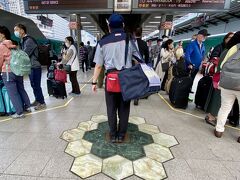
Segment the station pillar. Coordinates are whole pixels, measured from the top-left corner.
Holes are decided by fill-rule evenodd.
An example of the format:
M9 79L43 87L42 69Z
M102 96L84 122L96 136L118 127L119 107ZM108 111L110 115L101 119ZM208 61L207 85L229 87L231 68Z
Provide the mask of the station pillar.
M69 26L70 30L70 34L73 38L76 43L77 43L77 47L78 47L79 47L81 40L81 29L82 29L81 25L81 21L80 14L71 14L70 17L70 22ZM76 48L78 49L80 48L78 48Z

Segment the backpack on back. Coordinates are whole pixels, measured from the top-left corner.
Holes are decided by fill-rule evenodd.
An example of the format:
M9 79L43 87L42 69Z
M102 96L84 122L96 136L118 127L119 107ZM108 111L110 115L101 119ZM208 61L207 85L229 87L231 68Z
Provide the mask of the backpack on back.
M23 51L19 49L11 49L11 53L10 66L11 70L15 75L20 76L29 75L31 72L31 62L29 56Z
M221 70L220 79L220 86L227 89L233 90L240 91L240 44L238 44L229 49L223 61L220 65Z

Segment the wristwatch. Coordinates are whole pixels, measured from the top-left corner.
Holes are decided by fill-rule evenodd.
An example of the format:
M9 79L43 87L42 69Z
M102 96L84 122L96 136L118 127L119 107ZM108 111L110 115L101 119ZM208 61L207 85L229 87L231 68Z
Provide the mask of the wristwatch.
M92 82L92 85L97 85L97 82Z

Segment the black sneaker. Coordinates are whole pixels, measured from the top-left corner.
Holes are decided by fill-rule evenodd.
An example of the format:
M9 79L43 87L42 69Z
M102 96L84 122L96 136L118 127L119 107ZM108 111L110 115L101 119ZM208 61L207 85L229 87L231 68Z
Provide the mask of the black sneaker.
M138 105L138 100L134 100L134 105Z
M110 139L111 144L112 143L116 143L117 141L117 140L116 136L111 136Z
M118 143L122 143L124 140L124 136L118 136Z
M40 103L36 101L35 100L32 104L31 102L31 107L34 107L38 105Z

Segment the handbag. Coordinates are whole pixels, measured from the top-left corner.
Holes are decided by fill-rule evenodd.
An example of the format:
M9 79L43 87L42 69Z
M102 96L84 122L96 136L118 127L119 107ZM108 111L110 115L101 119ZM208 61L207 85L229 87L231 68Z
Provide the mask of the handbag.
M119 80L119 76L118 78L119 71L113 71L108 73L107 72L106 79L106 88L107 92L113 92L117 93L121 92L121 90Z
M169 62L164 62L166 63L162 63L162 71L165 72L169 69Z
M59 69L55 69L54 72L55 80L58 81L65 83L67 82L67 74L65 70Z
M71 65L66 64L68 63L68 62L65 64L63 64L63 68L66 72L68 75L71 71L71 67L76 58L77 54L76 52L74 59L71 64Z
M124 101L128 101L133 99L137 99L143 97L156 93L160 91L160 79L159 77L153 69L154 68L150 67L144 63L143 59L135 44L131 40L131 43L136 51L138 55L140 58L140 60L136 60L141 64L138 64L130 68L126 69L123 70L119 72L119 77L120 85L122 96ZM125 60L125 65L126 63L126 58Z
M118 71L115 69L111 69L107 71L106 76L106 91L109 92L120 93L121 91L119 76L119 71ZM128 50L129 39L129 35L127 33L126 37L125 54L125 65L126 65Z
M68 75L71 71L71 65L63 64L63 68L66 72Z

